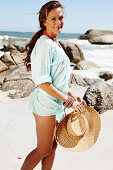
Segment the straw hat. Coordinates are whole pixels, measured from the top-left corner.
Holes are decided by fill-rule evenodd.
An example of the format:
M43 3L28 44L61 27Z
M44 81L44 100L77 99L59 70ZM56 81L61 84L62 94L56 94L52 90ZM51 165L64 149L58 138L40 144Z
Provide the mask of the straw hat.
M82 108L82 114L78 114L77 112L73 111L69 114L65 116L57 126L56 133L56 141L63 147L68 150L73 151L81 151L89 149L90 147L94 145L97 140L100 130L101 126L101 122L100 117L97 111L91 107L89 106L83 105Z

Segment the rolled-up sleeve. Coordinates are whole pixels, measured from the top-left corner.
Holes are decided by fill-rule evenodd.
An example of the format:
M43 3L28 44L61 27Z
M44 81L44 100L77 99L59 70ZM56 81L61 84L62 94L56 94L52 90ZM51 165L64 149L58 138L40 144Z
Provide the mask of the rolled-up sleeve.
M42 43L36 43L31 54L31 67L32 79L36 86L40 84L45 83L47 82L52 83L51 68L52 56L52 52L50 44L46 42Z

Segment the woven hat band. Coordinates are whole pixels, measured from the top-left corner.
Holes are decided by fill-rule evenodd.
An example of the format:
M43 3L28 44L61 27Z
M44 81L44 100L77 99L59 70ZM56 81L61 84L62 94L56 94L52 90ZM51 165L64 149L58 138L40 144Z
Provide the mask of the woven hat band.
M66 131L68 135L72 138L76 140L80 140L84 136L86 132L88 127L87 124L86 120L82 114L78 114L77 112L73 111L67 122Z

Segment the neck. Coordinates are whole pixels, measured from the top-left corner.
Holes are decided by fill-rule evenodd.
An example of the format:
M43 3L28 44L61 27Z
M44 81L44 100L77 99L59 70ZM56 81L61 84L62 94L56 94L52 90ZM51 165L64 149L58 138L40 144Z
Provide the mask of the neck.
M50 38L55 42L57 43L60 48L62 47L60 45L57 41L57 34L56 36L52 36L48 33L46 32L48 31L44 30L43 35L46 35Z
M57 42L57 34L54 34L47 30L45 30L47 34L53 41Z

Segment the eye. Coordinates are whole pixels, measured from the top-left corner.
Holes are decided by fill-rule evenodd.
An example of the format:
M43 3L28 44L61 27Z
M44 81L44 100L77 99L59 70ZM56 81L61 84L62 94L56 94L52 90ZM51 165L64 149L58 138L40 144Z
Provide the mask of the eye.
M55 21L55 18L50 19L53 21Z
M60 21L64 19L64 17L62 15L59 19Z

